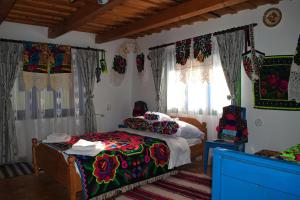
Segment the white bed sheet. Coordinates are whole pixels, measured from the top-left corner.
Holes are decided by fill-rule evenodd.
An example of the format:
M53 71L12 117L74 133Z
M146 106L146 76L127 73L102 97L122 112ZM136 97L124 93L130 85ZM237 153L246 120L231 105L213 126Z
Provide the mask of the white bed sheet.
M188 143L189 147L194 145L202 143L202 142L201 138L188 138L190 139L186 139L187 143Z
M149 137L160 139L166 142L170 150L170 157L168 169L172 169L175 167L181 166L185 164L191 163L190 150L187 140L181 137L177 137L168 135L158 134L152 132L144 131L140 131L128 128L121 128L117 130L120 131L124 131L130 133L136 134Z

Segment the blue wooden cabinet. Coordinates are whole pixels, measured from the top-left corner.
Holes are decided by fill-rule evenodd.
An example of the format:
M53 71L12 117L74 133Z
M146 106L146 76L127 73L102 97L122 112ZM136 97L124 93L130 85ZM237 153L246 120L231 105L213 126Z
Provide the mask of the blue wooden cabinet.
M219 148L215 148L214 151L213 169L212 176L213 180L212 189L212 200L289 200L300 200L300 164L253 155L243 153Z

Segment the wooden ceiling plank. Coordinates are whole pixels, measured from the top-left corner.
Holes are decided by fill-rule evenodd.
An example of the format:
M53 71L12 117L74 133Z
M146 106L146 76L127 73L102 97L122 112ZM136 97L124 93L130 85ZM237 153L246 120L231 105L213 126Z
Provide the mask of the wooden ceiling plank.
M15 0L0 0L0 24L4 21L7 16L14 5L15 4Z
M57 10L62 11L73 12L77 10L77 8L76 7L68 6L63 5L54 3L51 1L46 2L42 1L26 0L18 0L18 3L21 3L26 5L30 4L31 6L42 7L49 9Z
M121 5L126 0L113 0L108 3L100 7L97 3L96 5L91 3L86 5L80 9L72 15L56 26L48 30L48 37L51 38L55 38L65 33L75 29L83 25L89 21L102 14L106 11L111 10L116 6Z
M114 30L110 30L105 34L97 34L96 38L96 42L99 43L109 41L136 34L137 33L145 31L173 23L187 19L209 12L233 5L234 5L248 1L246 0L201 0L203 1L195 0L191 0L169 8L155 15L147 17L145 19L137 21L136 23L131 24L118 28Z
M37 17L47 19L57 20L60 21L64 19L61 17L48 15L36 13L27 11L20 10L16 9L12 9L10 12L10 13L15 14L19 14L27 16Z
M7 17L5 21L13 22L16 23L27 24L39 26L45 26L50 27L54 25L52 24L50 24L43 22L30 21L17 18L9 17Z
M42 12L49 15L53 15L65 17L70 15L72 13L66 12L64 12L53 10L40 7L36 7L29 5L25 5L17 3L14 5L14 9L15 8L22 10L28 10L32 12Z

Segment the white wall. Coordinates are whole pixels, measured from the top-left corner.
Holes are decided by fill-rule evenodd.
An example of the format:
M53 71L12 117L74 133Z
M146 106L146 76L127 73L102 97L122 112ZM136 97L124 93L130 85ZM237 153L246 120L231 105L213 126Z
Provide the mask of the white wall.
M101 76L102 81L98 83L95 83L94 94L94 100L96 113L105 115L101 118L98 116L97 120L101 130L115 130L118 124L131 113L132 109L131 97L132 81L132 68L133 56L131 53L128 57L128 73L125 74L125 78L120 86L116 86L110 82L110 77L111 73ZM100 44L95 44L95 35L81 32L70 32L56 39L48 39L47 34L47 28L43 27L6 22L5 22L0 25L0 38L14 39L19 40L25 40L39 42L45 42L78 46L96 48L101 48L106 50L106 59L109 71L111 70L113 58L116 53L118 48L125 40L119 40L99 45ZM111 106L111 110L107 108Z
M259 23L255 30L255 40L257 49L266 53L266 55L277 55L294 54L300 30L299 22L300 16L299 7L300 9L300 0L285 0L272 7L277 7L281 9L283 16L280 24L273 28L268 28L263 24L262 19L265 10L273 6L267 5L254 10L246 10L233 15L226 15L218 19L212 19L205 22L201 22L179 28L173 29L138 39L138 42L145 53L149 47L155 46L209 33L252 23ZM242 84L242 106L247 107L247 116L249 132L249 143L247 144L246 151L251 152L255 152L261 149L283 150L289 146L300 143L300 111L285 111L265 110L253 109L253 97L251 81L246 76L243 71ZM144 99L152 110L155 104L155 95L152 76L148 59L145 66L148 71L142 81L138 79L133 79L133 100ZM254 123L256 119L261 119L264 125L257 127Z

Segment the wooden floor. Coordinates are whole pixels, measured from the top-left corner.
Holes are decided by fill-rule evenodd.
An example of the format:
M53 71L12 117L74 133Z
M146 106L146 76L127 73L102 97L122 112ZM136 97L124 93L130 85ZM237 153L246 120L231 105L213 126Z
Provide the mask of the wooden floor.
M68 200L68 194L67 189L63 187L51 178L45 174L40 174L38 177L31 175L22 176L14 178L2 180L0 182L0 200ZM190 171L199 173L199 164L194 163L189 165L182 167L182 169ZM81 200L81 196L79 193L77 200ZM212 173L209 167L208 174L209 175Z

